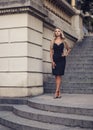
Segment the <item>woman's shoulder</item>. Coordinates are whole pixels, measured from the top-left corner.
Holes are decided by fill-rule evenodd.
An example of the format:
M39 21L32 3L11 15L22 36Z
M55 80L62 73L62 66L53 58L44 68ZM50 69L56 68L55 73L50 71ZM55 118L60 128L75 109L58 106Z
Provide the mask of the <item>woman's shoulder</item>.
M51 40L50 43L50 44L54 44L55 42L55 40Z
M55 42L56 41L52 40L50 42L50 47L53 48L53 46Z

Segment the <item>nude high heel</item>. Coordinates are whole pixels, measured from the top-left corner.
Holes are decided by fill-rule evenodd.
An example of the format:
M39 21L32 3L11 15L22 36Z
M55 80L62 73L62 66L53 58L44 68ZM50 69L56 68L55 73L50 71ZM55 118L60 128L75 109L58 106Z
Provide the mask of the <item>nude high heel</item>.
M58 98L59 94L59 91L56 91L54 97L54 99Z
M58 98L61 98L62 97L60 91L58 91Z

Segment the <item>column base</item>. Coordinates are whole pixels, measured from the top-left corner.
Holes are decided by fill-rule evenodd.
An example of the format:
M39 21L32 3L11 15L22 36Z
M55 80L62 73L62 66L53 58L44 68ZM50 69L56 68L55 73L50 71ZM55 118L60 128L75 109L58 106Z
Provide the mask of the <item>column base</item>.
M34 96L38 95L43 94L43 87L35 87L31 88L0 88L0 97L21 97Z

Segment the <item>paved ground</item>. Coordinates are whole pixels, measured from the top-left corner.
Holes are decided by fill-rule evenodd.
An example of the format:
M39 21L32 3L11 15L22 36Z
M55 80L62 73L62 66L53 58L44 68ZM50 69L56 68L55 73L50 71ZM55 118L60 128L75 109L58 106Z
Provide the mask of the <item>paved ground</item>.
M44 103L54 105L55 105L55 104L59 106L60 105L61 106L76 107L86 108L93 109L93 95L91 94L62 94L62 98L53 99L55 98L53 98L53 94L43 94L45 95L41 95L36 97L34 97L30 99L37 102Z

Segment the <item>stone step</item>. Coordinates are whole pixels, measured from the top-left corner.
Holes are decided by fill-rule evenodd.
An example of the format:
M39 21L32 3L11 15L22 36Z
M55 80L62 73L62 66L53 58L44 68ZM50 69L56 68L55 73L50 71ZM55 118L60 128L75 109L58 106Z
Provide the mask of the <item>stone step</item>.
M93 81L93 77L89 76L91 77L85 76L81 76L81 75L77 77L77 74L76 76L74 75L70 76L65 76L62 78L64 82L65 81L71 81L75 80L76 81L81 81L79 80L84 81L85 81L85 80L90 82L91 84ZM52 82L52 79L51 80ZM53 81L54 83L54 80Z
M84 58L88 59L88 57L92 58L93 57L93 53L88 53L90 54L85 53L81 52L83 53L76 52L78 53L73 53L75 52L71 53L67 56L67 58L71 57L72 58L76 57L74 58L82 58L80 59Z
M65 129L69 130L67 129L72 130L89 130L87 129L78 128L76 125L76 128L67 127L62 125L53 124L47 123L43 123L38 121L34 121L30 119L26 119L18 116L11 112L3 111L0 113L0 121L1 123L6 125L7 126L12 128L16 130L67 130ZM91 130L93 129L88 129Z
M73 58L71 62L71 58L70 60L66 61L66 66L70 65L71 66L79 66L77 65L81 66L85 66L88 67L88 66L92 67L93 65L93 61L88 61L86 60L87 61L84 60L79 61L81 60L74 60Z
M91 91L91 89L87 89L81 88L82 89L78 88L71 89L73 88L66 88L68 89L64 88L64 90L62 87L61 92L68 94L93 94L93 88ZM44 92L48 94L51 93L55 93L55 88L50 88L52 89L48 88L44 88Z
M76 76L78 75L78 77L88 77L92 78L93 77L93 73L92 72L88 72L84 71L86 72L78 72L70 73L66 73L66 76L73 76L71 77ZM64 76L65 76L65 75L64 74Z
M72 58L68 60L67 58L66 63L68 66L69 64L72 65L78 65L76 64L81 65L88 65L86 66L90 65L93 65L93 59L91 60L87 60L86 58L78 59L80 58L76 59L78 58Z
M89 43L89 44L86 44L86 45L84 44L84 45L76 45L72 48L71 52L76 51L78 50L79 51L79 50L81 51L82 50L82 51L85 51L86 50L86 52L90 50L91 51L93 49L93 45ZM90 45L89 44L90 44Z
M52 94L46 94L35 97L28 99L28 105L31 107L38 109L47 111L52 112L50 111L54 112L63 113L74 114L85 115L89 115L93 117L92 114L93 116L93 104L92 100L93 98L93 94L66 94L62 93L62 98L55 99L53 98L54 94L54 93Z
M89 89L93 89L93 83L80 83L76 82L78 83L74 82L65 82L64 80L63 85L64 88L68 87L70 89L71 88L75 88L73 89L78 88L83 88L88 90Z
M89 61L89 63L86 59L86 61L81 61L81 62L77 60L76 61L74 60L73 62L73 59L71 63L71 59L69 62L68 60L66 66L69 66L67 65L72 66L84 66L88 67L88 66L92 67L93 63L93 61Z
M67 83L65 85L64 81L61 87L62 91L64 89L72 90L73 88L73 92L75 90L79 90L80 88L80 92L82 90L86 91L91 91L92 94L93 92L93 83L91 84L89 84L89 86L85 84L85 86L82 82L81 84L79 83L68 83L70 85L67 85ZM50 90L54 90L53 93L55 91L55 87L56 88L54 83L54 85L52 84L48 84L47 86L46 84L44 88ZM75 85L76 85L76 86L75 87ZM90 92L88 92L88 93L89 93Z
M73 56L77 57L75 56L84 57L93 56L93 50L92 52L93 49L89 50L83 50L85 51L81 50L75 50L71 51L67 57L75 55Z
M77 94L93 94L93 89L89 89L79 88L70 88L68 91L68 88L66 88L62 89L62 92L65 93L74 94L72 93ZM47 89L47 93L49 93L50 89L49 92ZM53 89L51 92L54 91Z
M82 75L85 73L81 72L83 73L79 72L81 73L77 72L73 72L72 76L70 71L68 75L68 73L63 76L64 81L65 80L69 80L67 79L72 80L76 80L74 81L78 80L82 80L91 81L90 83L92 83L93 79L93 75L92 72L89 76L88 74ZM77 73L79 73L78 77L77 74ZM52 82L52 77L51 80ZM88 71L88 73L89 73L89 72ZM53 81L54 81L54 80L53 79Z
M91 63L93 64L93 57L90 58L80 58L80 57L74 58L74 57L68 57L66 58L67 63L70 62L72 60L73 62L77 62L78 61L78 62L82 62L83 61L84 63L89 63L89 64ZM90 62L90 63L89 63Z
M84 48L79 48L77 47L72 49L70 52L71 55L74 54L76 55L77 54L83 55L84 53L84 55L89 54L89 55L93 54L92 49L93 51L93 46L92 48L91 46L86 48L82 47Z
M93 83L78 83L74 82L76 83L64 82L64 80L61 86L61 88L62 92L67 93L83 94L93 94ZM54 93L55 91L55 87L56 89L55 83L46 83L44 86L44 92L47 93Z
M74 48L75 46L75 50L76 48L79 49L83 49L84 51L84 48L89 48L89 47L93 48L93 44L92 43L93 41L89 40L91 41L82 41L81 43L75 44Z
M92 83L93 83L93 74L91 73L90 75L86 74L84 76L84 73L80 73L82 72L78 73L80 72L74 72L71 76L71 73L65 74L62 79L63 79L63 82L68 81L68 82L72 81L70 82L75 81L77 83L78 80L80 83L84 81L84 82L89 83L87 82ZM53 77L47 79L49 80L45 81L48 83L54 83L55 82L55 78L51 78ZM78 76L77 77L77 75L78 75ZM85 82L85 80L86 80L86 81Z
M74 66L68 67L70 66L66 67L65 71L65 75L69 74L68 73L72 74L70 73L93 73L93 68L92 70L93 67L89 68L90 67L82 67L78 66L75 68Z
M90 51L85 50L81 52L79 51L81 50L78 50L74 52L70 52L71 57L74 53L74 56L82 56L80 57L85 56L83 57L88 56L93 56L93 51L91 50L92 51L88 50Z
M83 48L84 47L85 48L90 46L93 47L92 41L93 42L92 40L84 40L75 44L75 48L76 47L80 48L78 47Z
M13 105L9 104L0 104L0 111L7 111L5 110L9 111L12 111L13 109Z
M82 84L78 83L77 84L75 83L68 83L70 85L67 85L67 83L65 85L64 81L62 85L61 86L62 91L64 89L72 90L73 88L73 91L77 89L78 91L80 88L80 91L84 89L84 91L92 91L93 93L93 84L89 86L86 85L85 87L85 85L81 83ZM49 90L53 89L52 90L55 90L56 87L54 83L54 85L52 84L48 84L47 86L46 84L44 88ZM75 87L75 85L76 85L76 86ZM53 91L53 92L54 92L55 91Z
M40 121L43 122L55 124L64 125L72 127L78 126L77 127L89 128L93 128L93 116L78 115L74 114L58 113L54 112L56 113L53 112L40 110L33 108L30 107L26 105L23 105L19 106L14 106L14 108L13 112L19 116L20 116L27 119Z
M7 127L5 127L5 126L0 124L0 130L15 130Z
M77 54L77 50L79 53L79 50L82 50L84 53L86 51L87 52L91 51L92 53L93 46L91 45L89 46L88 44L86 48L84 44L84 46L79 46L75 45L72 49L70 53L73 53L75 50Z
M67 85L67 86L69 85L69 86L76 85L77 86L78 83L79 86L82 86L82 85L86 87L86 86L88 87L91 86L92 87L93 84L93 79L87 79L87 80L86 79L74 79L74 78L64 79L63 82L65 84L65 86ZM47 84L48 86L51 86L52 84L55 84L55 81L53 82L53 81L47 82ZM68 85L67 84L68 84ZM71 85L70 85L71 84ZM88 86L89 85L89 86Z
M81 100L81 102L82 102L83 99L83 103L82 103L81 103L77 101L79 100L75 98L78 97L79 93L78 95L71 94L66 94L70 96L69 97L69 100L67 100L68 98L68 96L64 96L67 95L65 94L62 94L62 98L60 99L56 99L56 102L54 98L53 100L53 95L51 94L51 96L52 97L47 97L50 96L50 95L48 95L47 96L45 95L41 96L44 98L41 98L38 100L36 100L37 98L37 96L35 100L31 99L29 100L28 101L28 105L32 108L39 109L37 110L42 110L50 112L62 113L71 114L82 115L89 116L93 116L93 107L91 103L91 106L86 104L84 106L84 102L88 100L89 96L86 100L87 95L82 94L84 95L84 96L80 95L79 98L82 97L83 97ZM76 99L75 103L71 98L71 95L74 99ZM42 96L46 96L47 98L47 99L45 98ZM90 98L92 97L90 94ZM85 99L83 98L85 97ZM76 103L78 104L75 104Z
M73 46L76 48L80 48L81 49L89 47L93 47L92 41L93 43L93 41L89 40L91 41L86 41L84 40L79 43L77 43Z
M79 54L77 54L75 55L74 53L73 54L70 53L66 58L68 60L72 58L73 59L74 58L75 61L75 58L79 58L79 60L92 60L93 61L93 58L92 58L93 56L90 56L90 57L86 55L87 56L79 55ZM85 59L82 59L85 58ZM74 58L74 57L76 57Z
M28 97L22 98L17 98L13 97L15 98L4 97L0 97L0 104L5 104L7 107L7 103L9 106L9 103L11 107L11 104L26 104L27 102Z
M70 83L89 83L93 84L93 78L81 78L69 77L70 78L65 78L63 82Z
M86 64L82 63L84 64L75 63L75 64L70 62L66 64L66 68L70 69L71 68L76 68L74 69L81 68L79 69L83 68L87 69L87 68L92 70L93 68L93 64Z

